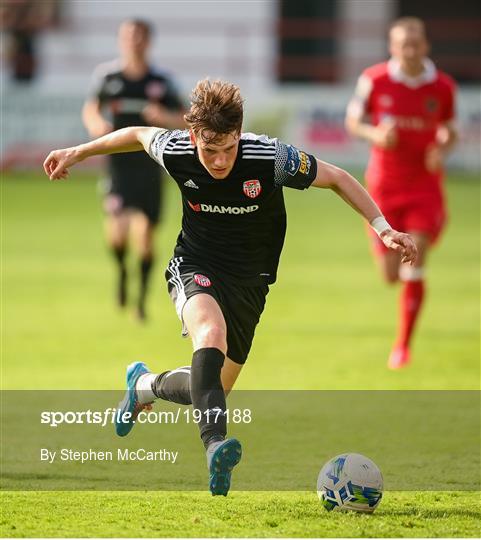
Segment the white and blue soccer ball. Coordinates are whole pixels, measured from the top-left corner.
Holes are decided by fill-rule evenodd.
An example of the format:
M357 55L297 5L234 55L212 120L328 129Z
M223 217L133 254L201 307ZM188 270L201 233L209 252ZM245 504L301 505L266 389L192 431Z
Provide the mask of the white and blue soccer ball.
M317 492L322 505L329 511L334 510L350 510L372 514L381 501L383 489L383 478L380 470L374 462L365 456L355 453L345 453L337 456L327 462L322 468L319 474L317 484Z

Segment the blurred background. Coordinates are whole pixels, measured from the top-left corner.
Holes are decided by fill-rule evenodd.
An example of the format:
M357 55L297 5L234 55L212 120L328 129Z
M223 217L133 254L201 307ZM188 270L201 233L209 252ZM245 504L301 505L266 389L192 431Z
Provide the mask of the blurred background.
M118 57L117 33L120 22L131 17L147 19L155 29L151 50L152 63L172 73L186 102L194 83L205 76L224 78L239 84L246 101L246 129L275 136L347 169L362 182L370 148L348 136L344 127L345 110L359 73L366 67L387 59L387 27L398 16L411 15L425 19L434 62L455 78L459 86L457 112L461 140L449 158L445 185L450 219L438 245L429 255L427 294L412 345L412 364L396 372L385 367L397 326L399 287L387 287L378 274L362 219L331 190L284 190L288 215L288 229L277 281L271 291L246 365L236 383L236 390L256 390L266 422L250 433L237 489L259 463L266 475L275 467L265 490L280 478L289 481L306 465L316 472L328 456L353 451L368 455L380 466L387 481L427 479L428 489L438 489L440 477L450 490L472 483L477 462L470 449L479 444L479 408L470 407L480 390L480 24L480 0L4 0L0 0L0 215L0 388L16 392L1 392L2 437L10 425L14 443L2 457L3 489L49 489L48 485L65 486L66 492L4 492L0 537L43 537L211 536L268 537L377 536L442 538L479 536L479 492L389 492L375 520L354 516L321 516L313 479L311 492L236 493L226 504L213 504L208 493L145 492L166 484L159 467L136 494L103 492L108 464L99 463L91 477L80 463L78 469L20 469L25 454L34 459L28 443L46 426L28 425L37 404L49 402L48 410L82 410L89 396L69 390L101 390L102 399L114 406L124 393L126 365L142 360L156 373L191 363L191 340L180 339L181 326L165 287L164 272L181 226L180 192L173 181L166 180L161 223L155 238L156 257L149 294L147 322L141 323L133 315L139 267L133 248L128 250L129 294L127 309L120 310L115 303L117 272L106 243L99 179L106 172L100 160L90 159L73 169L67 182L48 182L41 165L49 151L88 140L80 115L95 66ZM291 447L292 431L310 455L305 462L276 450L275 425L281 425ZM307 391L297 405L290 391L277 408L273 390L324 390L317 411L305 409L315 394ZM191 452L173 440L160 430L143 434L153 443ZM194 437L196 474L203 475L204 459L198 439ZM111 489L124 489L126 478L144 479L132 470L116 477ZM172 469L177 490L194 481ZM101 449L104 438L83 438L82 444ZM93 492L73 492L72 478ZM137 446L142 440L137 433L122 444ZM49 438L49 448L60 448L54 440ZM238 437L234 424L228 431Z
M387 57L386 35L389 22L402 15L414 15L425 19L435 63L454 77L460 85L458 109L462 141L450 162L457 167L479 171L480 122L479 95L480 71L480 8L478 0L458 0L454 2L403 0L356 0L154 1L129 2L57 0L3 0L1 4L2 43L2 119L1 164L3 168L22 167L38 164L48 149L80 142L87 136L78 118L94 66L117 56L116 34L120 21L133 16L148 19L155 29L151 61L175 75L186 98L196 81L206 76L224 78L239 84L247 103L247 128L276 135L343 165L364 166L368 147L348 137L343 127L345 108L357 77L364 68ZM30 151L23 152L25 143Z
M195 82L205 76L227 79L239 84L246 101L246 130L277 136L325 160L344 166L361 180L368 156L368 145L349 137L344 128L344 114L358 76L364 68L387 58L387 27L392 20L406 14L425 19L434 62L454 77L459 85L457 110L461 141L450 157L447 182L450 223L429 264L429 296L416 337L413 365L401 372L391 373L385 368L396 325L398 289L385 287L377 274L361 220L344 202L328 191L300 192L285 189L290 223L278 279L256 334L249 366L239 380L238 388L313 389L464 389L479 388L480 256L480 9L479 0L434 1L428 0L301 0L145 1L1 0L1 168L2 362L5 388L123 388L125 364L142 359L160 371L185 364L190 356L190 342L179 338L180 326L164 286L163 271L170 257L180 221L179 193L173 182L166 182L165 211L156 241L158 256L149 304L150 320L142 327L114 306L115 271L102 232L102 211L96 183L104 168L93 158L84 163L85 171L75 167L69 182L48 183L40 165L50 150L80 143L88 138L80 117L95 65L116 58L118 25L128 17L146 18L155 29L151 50L152 63L172 73L186 101Z

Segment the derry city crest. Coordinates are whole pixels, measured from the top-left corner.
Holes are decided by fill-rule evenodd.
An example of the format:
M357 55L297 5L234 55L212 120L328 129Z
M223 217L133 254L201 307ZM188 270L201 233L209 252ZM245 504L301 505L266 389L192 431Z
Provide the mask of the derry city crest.
M243 182L243 188L244 194L250 198L255 198L261 193L262 189L261 185L259 180L255 179L251 179L253 180L248 180Z

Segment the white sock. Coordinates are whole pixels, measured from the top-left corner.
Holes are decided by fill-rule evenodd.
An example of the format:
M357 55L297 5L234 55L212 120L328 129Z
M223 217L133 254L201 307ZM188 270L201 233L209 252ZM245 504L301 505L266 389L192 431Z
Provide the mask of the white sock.
M153 393L152 388L152 384L157 376L157 374L151 373L147 373L140 376L136 384L136 389L139 403L143 404L150 403L156 400L157 396Z
M406 264L401 264L399 271L399 276L400 280L404 282L413 281L419 281L423 279L425 273L423 267L414 267L410 265Z

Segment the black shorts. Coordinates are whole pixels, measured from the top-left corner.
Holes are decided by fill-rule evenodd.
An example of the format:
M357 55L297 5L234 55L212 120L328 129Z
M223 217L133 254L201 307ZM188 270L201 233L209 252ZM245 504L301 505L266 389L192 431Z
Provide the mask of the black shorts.
M140 211L146 215L152 225L156 225L159 221L161 208L162 190L162 178L129 178L128 181L122 180L123 181L107 179L104 186L104 209L107 214L111 215L115 215L125 210L131 209Z
M174 257L169 263L165 275L168 287L168 291L174 303L178 316L183 323L182 313L186 301L194 295L203 293L211 295L218 303L223 313L227 329L227 356L236 363L242 364L246 362L252 343L256 327L264 308L266 298L269 288L267 284L261 286L251 287L240 285L224 279L218 274L214 274L195 262L184 257ZM183 324L182 334L187 337L187 330Z

